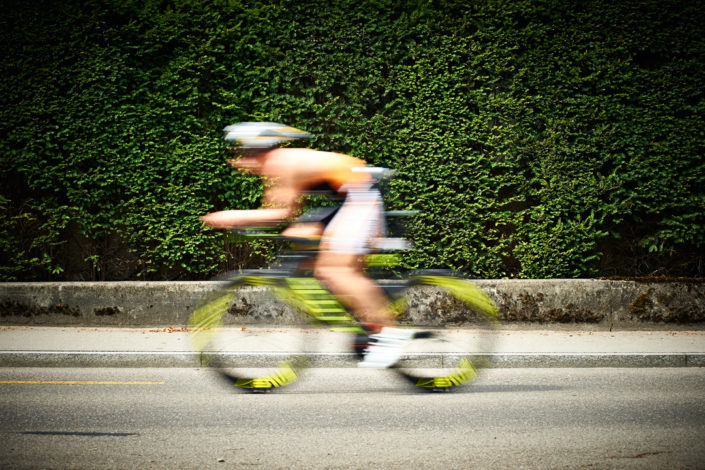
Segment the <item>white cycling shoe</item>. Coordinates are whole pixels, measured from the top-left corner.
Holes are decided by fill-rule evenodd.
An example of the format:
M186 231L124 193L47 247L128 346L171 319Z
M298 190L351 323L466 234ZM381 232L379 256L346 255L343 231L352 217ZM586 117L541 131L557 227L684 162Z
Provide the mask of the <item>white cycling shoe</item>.
M358 367L367 368L378 368L378 369L391 367L399 361L406 347L412 340L415 334L413 330L390 327L384 327L380 332L369 336L370 342L365 351L363 360L358 363Z

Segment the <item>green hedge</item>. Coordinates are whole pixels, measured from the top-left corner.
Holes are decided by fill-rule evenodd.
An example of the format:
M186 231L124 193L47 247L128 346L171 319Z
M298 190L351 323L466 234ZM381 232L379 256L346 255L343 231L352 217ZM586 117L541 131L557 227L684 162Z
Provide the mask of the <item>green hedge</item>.
M705 239L705 100L705 14L696 2L667 0L623 1L352 1L93 1L3 0L0 33L4 54L0 61L0 174L0 280L77 279L198 279L228 268L263 264L277 247L244 245L201 227L198 216L215 209L257 207L262 190L258 179L233 173L225 167L221 128L230 123L247 120L279 120L316 133L313 147L345 152L399 171L388 192L388 207L422 211L413 236L416 246L407 258L408 267L451 267L479 277L567 277L662 274L702 276Z

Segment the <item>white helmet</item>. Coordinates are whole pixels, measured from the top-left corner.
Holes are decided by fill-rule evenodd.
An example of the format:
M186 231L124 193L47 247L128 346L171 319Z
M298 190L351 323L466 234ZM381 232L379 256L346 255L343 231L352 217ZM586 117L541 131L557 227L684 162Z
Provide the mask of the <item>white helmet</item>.
M224 129L226 142L237 145L241 148L268 148L276 146L288 141L306 138L311 138L314 136L299 129L282 124L270 122L243 122L227 126Z

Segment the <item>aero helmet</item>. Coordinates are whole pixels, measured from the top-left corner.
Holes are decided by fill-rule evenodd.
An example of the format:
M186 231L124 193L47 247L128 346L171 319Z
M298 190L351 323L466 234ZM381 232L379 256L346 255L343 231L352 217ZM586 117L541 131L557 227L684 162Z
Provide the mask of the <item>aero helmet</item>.
M243 122L224 127L225 138L226 142L236 145L241 148L267 148L274 147L288 141L299 139L309 139L314 136L299 129L282 124L270 122Z

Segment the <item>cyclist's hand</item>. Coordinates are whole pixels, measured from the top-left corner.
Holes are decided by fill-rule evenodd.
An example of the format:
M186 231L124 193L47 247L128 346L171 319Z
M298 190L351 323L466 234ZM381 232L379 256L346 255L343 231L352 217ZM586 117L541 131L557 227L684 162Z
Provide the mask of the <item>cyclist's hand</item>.
M235 216L234 211L219 211L202 216L200 219L206 226L216 229L230 229L243 227L245 226L244 221Z

